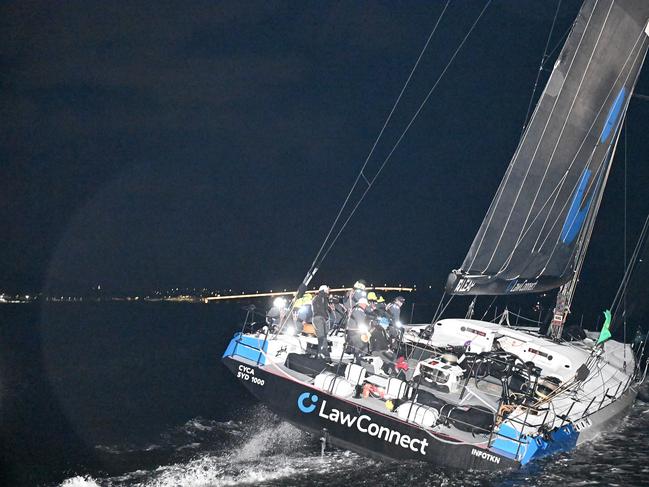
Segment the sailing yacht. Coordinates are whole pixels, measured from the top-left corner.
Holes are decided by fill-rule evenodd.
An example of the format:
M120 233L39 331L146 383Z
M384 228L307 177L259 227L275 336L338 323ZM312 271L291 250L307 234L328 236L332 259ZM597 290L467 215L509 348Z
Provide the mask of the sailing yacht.
M582 6L501 183L461 266L450 272L445 289L447 296L507 296L558 290L554 316L547 335L487 321L437 316L427 325L406 326L395 352L366 350L360 362L350 349L344 328L335 329L327 336L332 359L326 362L316 357L317 338L288 332L282 324L236 333L223 355L223 361L245 388L286 420L319 436L323 442L379 458L424 461L451 468L495 470L520 467L547 455L571 449L617 426L634 401L642 374L630 346L610 339L608 316L602 333L571 341L562 341L563 331L632 94L649 46L649 3L645 0L587 0ZM296 296L303 294L317 268L309 271Z

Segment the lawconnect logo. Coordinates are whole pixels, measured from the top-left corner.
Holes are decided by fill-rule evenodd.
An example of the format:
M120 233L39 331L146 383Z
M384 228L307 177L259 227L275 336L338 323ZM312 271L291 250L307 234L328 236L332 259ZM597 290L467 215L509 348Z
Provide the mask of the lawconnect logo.
M360 432L404 448L425 455L428 442L426 438L422 439L412 438L411 436L389 428L385 426L381 426L373 422L371 417L365 414L358 416L333 408L327 409L327 401L323 400L320 405L318 416L331 422L339 424L348 428L355 428ZM319 401L319 396L310 392L304 392L298 396L297 403L299 410L307 414L313 413L317 408Z
M297 401L298 407L303 413L309 413L313 412L316 408L316 404L319 398L316 394L312 394L308 392L300 394ZM308 401L312 404L307 405Z

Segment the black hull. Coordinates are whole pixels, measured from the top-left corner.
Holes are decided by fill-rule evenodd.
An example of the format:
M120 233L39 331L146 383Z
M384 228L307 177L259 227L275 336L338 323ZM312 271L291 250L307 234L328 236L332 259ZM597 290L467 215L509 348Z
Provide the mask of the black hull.
M424 461L440 466L458 469L501 470L521 467L518 462L485 449L485 443L478 445L467 444L441 434L432 434L411 423L407 423L392 415L382 414L329 394L289 377L269 372L247 361L227 356L222 361L248 390L280 417L304 430L320 436L326 429L326 436L332 444L370 457L402 461Z

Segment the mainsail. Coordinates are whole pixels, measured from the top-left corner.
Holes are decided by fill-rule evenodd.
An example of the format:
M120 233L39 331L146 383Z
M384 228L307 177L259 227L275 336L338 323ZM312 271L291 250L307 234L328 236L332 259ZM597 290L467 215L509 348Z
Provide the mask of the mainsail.
M584 254L607 177L626 110L649 45L649 0L587 0L582 7L504 177L461 268L450 273L446 288L448 293L477 295L540 292L558 287L572 279Z

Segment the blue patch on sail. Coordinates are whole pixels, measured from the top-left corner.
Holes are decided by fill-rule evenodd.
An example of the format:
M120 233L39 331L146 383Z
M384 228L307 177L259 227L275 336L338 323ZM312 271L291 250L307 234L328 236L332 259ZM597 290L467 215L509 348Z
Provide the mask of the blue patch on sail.
M576 193L574 196L569 210L561 232L561 241L567 245L571 244L579 232L587 214L592 200L592 196L588 201L584 208L580 209L583 196L586 190L587 185L590 178L591 172L588 168L585 168L580 180Z
M608 139L610 134L617 125L618 120L622 108L624 103L626 90L623 86L617 96L617 97L610 110L606 121L603 128L600 138L600 143L604 143Z

